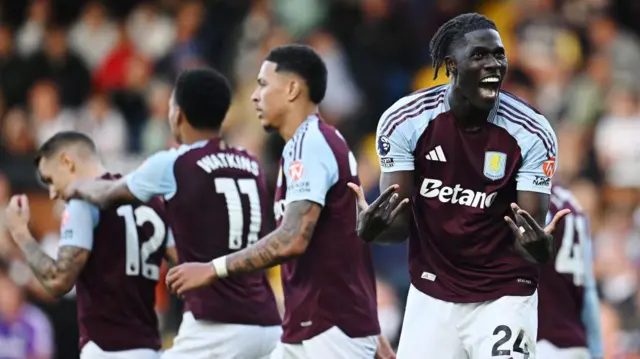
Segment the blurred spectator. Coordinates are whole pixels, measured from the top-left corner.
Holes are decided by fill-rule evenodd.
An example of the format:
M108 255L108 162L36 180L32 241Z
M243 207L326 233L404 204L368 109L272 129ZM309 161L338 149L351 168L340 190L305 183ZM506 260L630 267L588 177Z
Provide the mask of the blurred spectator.
M24 78L24 66L16 56L13 51L13 41L11 29L8 26L0 24L0 93L5 106L11 107L23 101L25 92L26 82ZM4 113L1 111L0 116Z
M150 115L144 125L142 130L141 145L142 154L146 156L167 148L169 144L171 137L170 129L168 124L169 102L171 95L171 87L168 83L158 82L151 85L147 98L147 102L149 109Z
M588 34L591 42L595 48L604 51L611 61L611 76L614 83L629 86L633 85L638 86L640 82L640 69L637 65L640 61L640 45L636 36L620 28L611 17L602 15L593 18L588 27ZM635 90L640 90L637 86Z
M0 357L8 359L52 359L54 350L53 337L50 323L46 316L38 309L25 301L23 290L15 283L10 273L10 264L0 259Z
M131 67L143 64L144 72L148 72L145 60L138 54L127 32L126 26L123 23L118 26L118 38L116 43L107 55L95 72L94 81L95 88L99 91L110 90L122 90L127 84L130 74L137 69Z
M153 60L160 58L169 52L175 40L176 35L174 21L169 17L161 14L156 4L151 1L142 1L131 13L128 18L127 27L129 33L138 51L149 58Z
M30 57L27 64L28 72L31 79L31 83L44 79L51 79L56 85L60 91L62 104L66 106L80 106L89 93L91 84L91 78L88 70L80 59L73 53L68 50L65 29L55 26L50 26L47 30L43 50Z
M107 9L98 1L89 1L85 6L79 19L70 30L69 37L70 46L84 61L92 70L100 65L115 45L118 40L118 35L117 26L108 19Z
M0 163L0 171L5 173L15 191L21 191L31 188L37 188L38 184L35 174L32 155L35 148L35 139L25 111L18 108L14 108L8 112L3 120L0 135L1 140Z
M50 81L42 81L36 83L30 91L29 98L30 116L31 120L35 127L37 147L42 144L56 133L62 131L73 130L76 124L75 118L71 110L63 108L60 102L59 93L54 83Z
M348 64L346 55L333 36L325 32L317 32L310 37L308 44L316 49L327 66L328 76L327 88L325 97L321 105L321 109L323 116L328 122L338 126L340 121L352 118L362 106L362 97L360 92L354 81L350 68Z
M185 69L204 65L203 48L197 36L204 18L205 8L201 1L197 0L186 0L180 2L179 8L176 21L176 42L174 48L160 62L158 68L161 74L173 79L180 72Z
M640 187L640 166L636 165L640 162L640 115L638 104L638 92L632 89L616 88L609 94L607 104L607 114L600 121L595 130L595 147L599 165L603 169L607 183L612 186L620 188Z
M111 106L110 99L106 93L95 93L80 112L78 118L77 125L75 129L86 134L93 139L100 154L103 158L107 167L113 158L119 159L126 154L128 133L126 123L121 113Z
M28 7L28 12L26 21L21 25L16 34L16 47L19 54L24 57L31 55L38 51L42 45L47 23L50 19L51 15L51 0L32 0Z

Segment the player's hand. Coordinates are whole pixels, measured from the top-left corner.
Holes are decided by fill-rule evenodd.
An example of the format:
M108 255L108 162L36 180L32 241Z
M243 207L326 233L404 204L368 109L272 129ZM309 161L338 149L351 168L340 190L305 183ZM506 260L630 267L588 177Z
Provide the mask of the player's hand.
M166 277L166 283L169 291L176 294L181 297L185 292L206 286L212 283L216 278L216 274L215 270L210 263L184 263L170 269Z
M354 183L349 182L348 185L354 192L356 196L358 208L357 232L358 236L366 242L371 242L391 224L400 212L409 201L407 198L399 200L399 195L395 192L400 186L396 184L389 187L375 200L370 205L366 202L362 188Z
M539 263L545 263L551 256L553 252L553 234L559 221L565 216L570 213L570 209L564 209L556 213L551 222L543 229L527 211L521 209L517 204L512 203L511 208L514 214L515 222L509 217L505 216L504 218L516 238L516 251L522 255L525 259Z
M28 199L25 194L13 195L6 209L6 223L8 231L13 234L22 231L28 231L28 227L30 219L30 212ZM14 239L21 236L11 235Z

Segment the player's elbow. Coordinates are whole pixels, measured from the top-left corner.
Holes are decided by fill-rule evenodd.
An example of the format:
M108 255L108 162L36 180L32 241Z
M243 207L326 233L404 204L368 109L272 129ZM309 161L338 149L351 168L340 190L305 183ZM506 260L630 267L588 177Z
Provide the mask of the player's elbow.
M287 258L291 258L296 257L303 255L306 251L308 247L309 241L301 234L297 234L292 237L287 246L284 247L283 253L283 257Z
M65 278L56 278L49 282L45 287L50 295L57 299L61 298L72 290L74 286L74 282Z

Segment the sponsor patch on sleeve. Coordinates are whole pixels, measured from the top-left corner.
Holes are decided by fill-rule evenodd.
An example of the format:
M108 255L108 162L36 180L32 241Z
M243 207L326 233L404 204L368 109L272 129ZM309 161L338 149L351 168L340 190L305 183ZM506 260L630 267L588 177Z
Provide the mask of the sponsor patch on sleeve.
M381 167L389 168L394 166L394 162L393 158L387 157L381 157L380 159L380 163Z
M288 169L289 175L292 180L292 181L296 181L300 180L303 176L304 172L304 167L302 161L296 160L291 162Z
M547 188L551 187L551 178L543 176L535 176L533 180L533 186Z
M543 162L542 168L544 173L548 178L552 178L554 176L556 168L556 158L554 157L550 157L547 161Z

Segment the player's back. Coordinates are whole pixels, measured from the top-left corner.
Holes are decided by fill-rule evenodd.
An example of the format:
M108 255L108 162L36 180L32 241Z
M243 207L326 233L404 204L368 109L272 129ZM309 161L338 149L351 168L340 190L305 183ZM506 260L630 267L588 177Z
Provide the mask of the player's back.
M138 203L119 206L115 209L100 210L93 235L93 247L89 258L76 283L80 340L81 347L90 341L96 343L103 351L116 351L147 348L159 351L161 345L157 317L155 310L155 290L160 274L160 267L166 251L168 234L163 205L159 199L155 199L147 204ZM115 178L107 174L106 178Z
M180 262L206 262L244 248L254 243L265 233L268 197L263 172L256 158L241 149L229 146L221 139L212 139L177 149L180 153L173 165L176 188L175 194L166 199L166 206L175 239ZM234 324L273 326L281 323L272 291L264 272L258 272L222 279L209 286L185 293L185 311L191 311L195 319Z
M555 161L555 135L546 119L522 101L502 92L486 122L472 130L463 128L452 112L448 100L450 85L443 85L417 92L401 99L382 115L377 130L378 153L382 172L413 171L415 183L412 199L413 219L410 234L409 261L412 284L423 293L441 300L458 303L481 302L498 299L503 296L530 296L536 291L538 271L537 266L528 262L513 251L514 236L504 221L504 216L512 216L510 203L516 202L518 190L549 193L549 177L553 175L552 170L545 174L544 163Z
M587 266L585 261L592 259L586 258L587 252L584 247L589 245L590 237L588 219L571 193L564 188L554 185L552 189L549 217L552 218L558 211L570 208L571 212L558 224L554 237L557 251L554 259L541 268L539 282L539 325L538 340L548 340L559 348L586 347L587 343L586 333L582 318L585 294L585 282Z
M311 116L304 122L285 146L280 168L274 210L277 222L281 221L287 203L298 200L309 200L323 206L319 219L315 226L311 240L304 254L282 265L282 275L285 298L285 312L282 343L299 343L335 326L352 338L379 334L373 264L369 247L355 233L357 213L356 203L352 191L347 187L348 182L359 183L356 160L345 141L336 129L326 124L316 116ZM315 187L321 181L322 190L318 191Z

